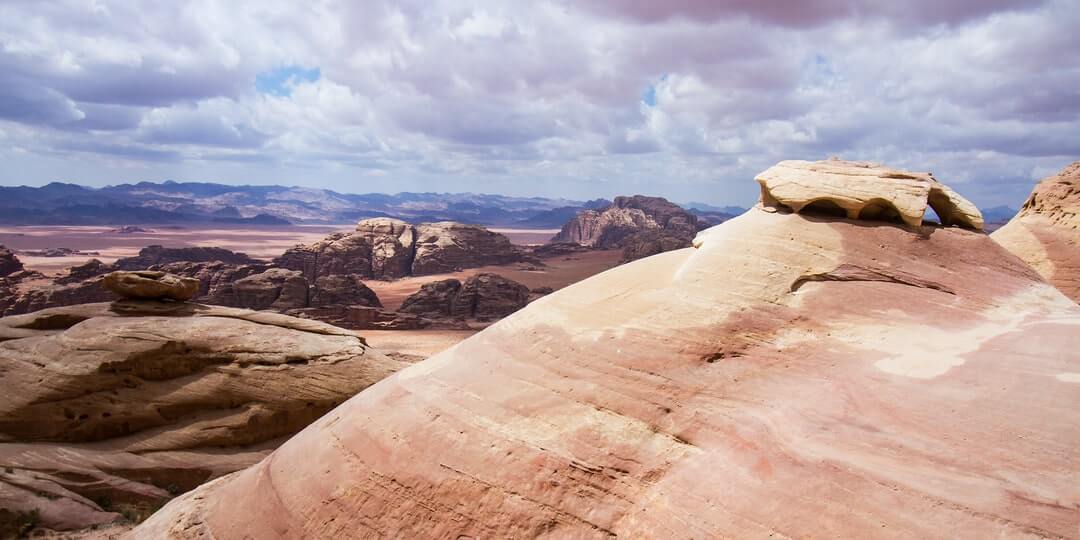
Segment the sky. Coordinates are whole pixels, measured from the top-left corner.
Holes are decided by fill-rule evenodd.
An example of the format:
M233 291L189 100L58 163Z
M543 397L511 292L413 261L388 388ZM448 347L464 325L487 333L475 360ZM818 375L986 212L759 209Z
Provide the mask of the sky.
M760 0L394 1L308 0L210 1L3 0L0 11L0 185L42 185L55 180L97 186L147 180L296 185L348 192L463 191L585 199L635 193L708 203L749 205L757 198L753 175L782 159L859 158L917 171L928 171L981 206L1019 206L1035 183L1080 156L1080 0L1039 0Z

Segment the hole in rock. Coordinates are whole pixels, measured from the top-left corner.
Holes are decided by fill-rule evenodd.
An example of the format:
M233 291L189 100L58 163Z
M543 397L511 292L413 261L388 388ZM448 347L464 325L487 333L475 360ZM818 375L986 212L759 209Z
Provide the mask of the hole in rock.
M832 200L825 199L821 199L811 202L802 208L799 213L807 215L843 218L847 216L847 212Z

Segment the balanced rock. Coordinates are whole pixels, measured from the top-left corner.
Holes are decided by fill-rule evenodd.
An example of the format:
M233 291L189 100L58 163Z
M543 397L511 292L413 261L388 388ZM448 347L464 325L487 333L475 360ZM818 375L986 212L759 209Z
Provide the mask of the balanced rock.
M0 244L0 277L4 277L23 270L23 265L13 252Z
M1080 161L1073 163L1057 174L1044 179L1038 183L1018 214L1006 225L991 235L993 239L1037 270L1042 276L1075 301L1080 302Z
M1076 450L1080 435L1080 308L983 233L956 227L934 229L933 235L874 221L819 219L759 207L698 235L697 246L634 261L549 294L459 344L368 388L285 443L263 462L177 498L133 531L136 538L337 537L368 534L417 538L742 538L767 537L919 538L945 536L976 538L1076 536L1080 475Z
M121 515L144 515L172 497L209 480L258 462L282 441L352 395L405 365L370 349L359 335L324 324L271 313L190 304L123 300L112 304L100 303L49 309L30 314L0 319L0 368L5 385L0 397L0 507L19 515L36 511L41 525L55 529L81 528L117 520Z
M768 208L784 207L796 212L813 211L844 216L850 219L889 221L896 220L913 227L921 226L928 206L933 208L944 226L956 225L981 231L983 224L982 215L974 205L934 178L931 173L911 172L865 162L856 162L831 159L817 162L791 160L783 161L759 174L756 179L761 189L761 204Z
M194 297L199 292L199 283L197 279L182 277L158 271L114 271L104 276L102 284L108 290L122 297L134 299L153 300L169 300L186 301Z

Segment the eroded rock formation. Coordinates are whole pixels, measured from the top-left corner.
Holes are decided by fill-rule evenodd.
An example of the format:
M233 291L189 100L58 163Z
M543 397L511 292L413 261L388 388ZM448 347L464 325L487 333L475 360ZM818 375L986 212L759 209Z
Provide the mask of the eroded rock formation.
M1042 180L1038 183L1018 214L1006 225L992 234L992 238L1033 267L1046 279L1075 301L1080 302L1080 162L1074 162L1059 173Z
M51 309L0 319L0 370L5 390L0 395L0 506L16 516L35 512L41 526L57 529L79 528L147 514L168 499L208 480L255 463L283 440L349 397L404 365L367 347L360 335L324 324L270 313L184 303L123 300L113 304L91 304Z
M1068 537L1076 534L1080 389L1080 308L984 234L958 227L935 228L932 234L884 224L768 211L760 207L698 235L697 249L677 250L626 264L548 295L472 337L369 388L310 426L254 467L202 487L173 501L134 531L137 538L334 537L362 534L425 538L621 537L632 538L850 537Z
M199 292L199 280L179 276L158 271L116 271L103 276L102 285L108 290L124 298L148 300L170 300L183 301L191 299Z
M434 319L445 318L491 320L504 317L522 308L528 303L530 296L529 288L517 282L493 273L480 273L470 277L463 283L456 279L447 279L424 284L419 291L405 299L399 311Z
M290 249L274 262L277 266L300 271L312 283L320 276L353 274L365 279L393 279L411 275L422 275L446 272L494 264L506 264L522 260L524 256L506 237L479 226L450 222L427 223L414 226L403 221L387 218L375 218L358 222L355 232L334 234L319 242Z
M922 225L927 208L932 207L944 226L955 225L981 231L983 224L982 215L975 206L927 173L905 171L867 162L844 161L835 159L813 162L792 160L783 161L759 174L756 179L761 188L761 204L767 208L786 207L795 212L814 211L818 213L841 215L851 219L886 221L897 220L909 226L918 227Z
M152 245L140 250L138 256L122 258L116 261L115 266L117 270L144 270L156 265L161 265L178 262L185 263L211 262L216 261L236 265L256 264L258 262L245 254L231 251L223 248L211 247L166 248L159 245Z
M693 214L662 198L636 195L631 197L616 197L611 205L602 209L585 211L568 221L552 240L555 245L568 243L602 249L623 248L623 262L689 246L694 236L704 225Z

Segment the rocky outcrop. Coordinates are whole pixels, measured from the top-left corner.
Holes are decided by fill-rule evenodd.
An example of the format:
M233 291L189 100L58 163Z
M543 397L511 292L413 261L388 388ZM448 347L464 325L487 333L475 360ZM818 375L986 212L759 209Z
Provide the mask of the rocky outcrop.
M990 235L993 239L1037 270L1043 277L1075 301L1080 302L1080 162L1074 162L1059 173L1042 180L1038 183L1018 214L1003 227Z
M34 283L45 279L43 277L10 284L0 289L0 316L24 314L52 307L111 301L118 297L113 293L101 286L103 276L94 276L82 281L61 284L44 282Z
M1 245L0 246L0 277L4 277L23 270L23 266L22 264L12 251Z
M523 253L504 236L479 226L450 222L429 223L414 226L399 220L384 218L375 218L358 222L355 232L334 234L319 242L290 249L275 261L276 266L299 271L311 282L322 276L353 274L365 279L394 279L410 275L421 275L455 271L463 269L496 264L506 264L523 260Z
M102 284L106 289L124 298L148 300L167 300L184 301L192 298L198 293L199 281L194 279L156 271L115 271L104 276Z
M172 501L134 531L135 538L338 537L356 533L421 538L618 537L622 538L873 537L919 538L945 535L975 538L1075 536L1080 359L1080 308L982 233L958 227L935 228L930 234L884 223L827 216L812 219L759 207L698 235L697 248L664 253L615 268L546 296L457 345L367 389L279 447L266 461Z
M85 281L112 272L114 267L106 264L97 259L92 259L81 265L78 265L68 268L65 274L55 279L53 283L60 284L70 284Z
M244 254L217 247L202 247L168 248L158 245L152 245L140 250L138 256L118 259L115 264L117 270L146 270L152 266L180 262L188 262L193 263L218 261L224 263L236 265L242 265L255 264L259 262Z
M616 197L611 205L602 209L582 212L565 224L560 232L552 239L553 243L568 242L601 249L620 248L627 239L639 233L661 231L669 236L685 238L687 246L699 229L697 217L663 198L637 195L630 197L622 196Z
M491 320L504 317L524 307L529 302L530 290L526 286L496 274L488 273L480 273L470 277L463 283L455 279L448 279L424 284L419 291L405 299L399 311L434 319L445 318Z
M311 294L310 305L315 307L337 305L361 306L381 308L382 305L374 291L367 287L357 275L332 275L317 278Z
M331 326L276 314L176 302L124 301L113 304L92 304L52 309L0 319L0 366L5 388L0 395L0 507L17 515L35 512L40 525L55 529L79 528L147 514L169 499L208 480L253 464L266 456L273 447L355 393L395 371L404 365L369 348L357 334Z
M277 311L309 307L309 284L300 272L276 268L272 268L263 272L251 275L223 285L215 293L212 300L221 305L258 310L271 309Z
M425 275L450 272L482 266L509 264L523 260L523 255L505 236L489 231L483 227L453 222L439 222L417 225L415 253L412 264L412 275Z
M694 236L704 225L695 215L662 198L636 195L631 197L616 197L612 205L602 209L582 212L565 224L560 232L552 239L553 245L564 245L568 243L602 249L623 248L622 263L676 249L689 247Z
M921 227L928 207L933 208L944 226L954 225L977 230L983 227L983 217L974 205L935 179L931 173L910 172L867 162L844 161L834 158L826 161L783 161L759 174L756 179L761 189L761 204L768 208L786 208L797 213L804 212L844 216L850 219L881 221L897 221L912 227Z

